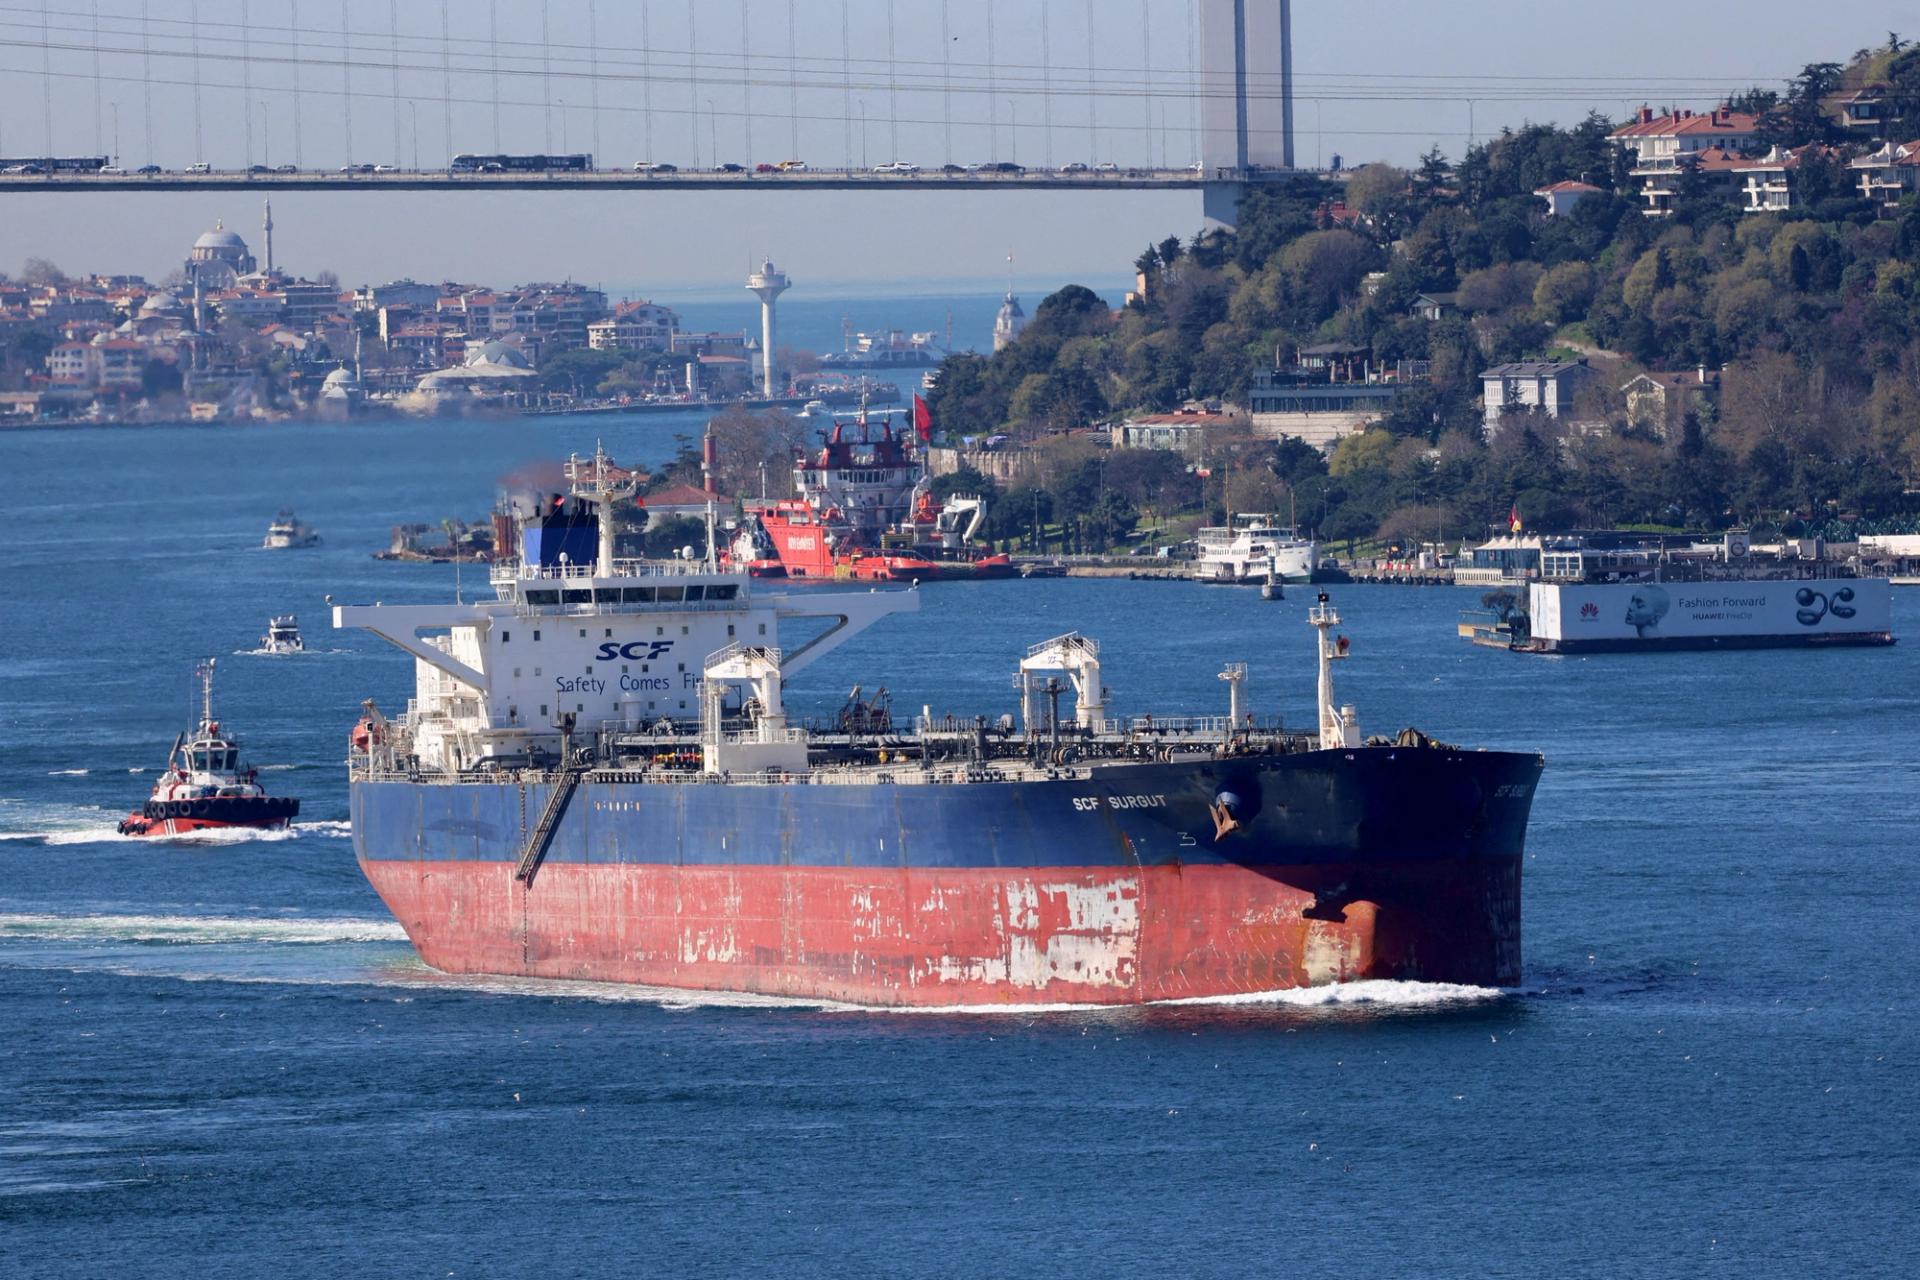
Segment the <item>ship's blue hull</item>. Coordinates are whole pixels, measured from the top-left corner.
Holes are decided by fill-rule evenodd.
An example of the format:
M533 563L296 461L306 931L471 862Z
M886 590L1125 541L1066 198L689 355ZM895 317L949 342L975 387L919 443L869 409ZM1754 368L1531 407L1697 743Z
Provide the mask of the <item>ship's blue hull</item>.
M967 783L763 784L594 780L578 785L526 879L514 876L556 783L360 781L353 786L353 830L361 863L429 962L443 968L746 989L881 1002L930 1003L1022 999L1140 1000L1375 975L1502 983L1519 978L1519 867L1528 811L1542 762L1530 755L1376 747L1235 760L1202 760L1096 768L1090 778Z

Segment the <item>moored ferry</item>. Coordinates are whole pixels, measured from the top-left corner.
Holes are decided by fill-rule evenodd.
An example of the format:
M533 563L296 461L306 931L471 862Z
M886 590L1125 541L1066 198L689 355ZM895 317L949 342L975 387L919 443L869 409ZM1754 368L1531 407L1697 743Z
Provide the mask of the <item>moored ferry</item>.
M359 863L427 963L444 970L731 990L876 1004L1137 1003L1378 977L1507 985L1520 977L1520 865L1539 756L1445 746L1415 732L1369 739L1333 693L1332 668L1350 652L1326 598L1311 614L1318 654L1315 726L1302 732L1248 711L1243 664L1226 665L1223 716L1115 716L1095 640L1072 632L1031 646L1016 662L1017 716L922 712L899 724L881 701L852 698L838 715L808 723L786 711L785 682L869 627L918 607L916 590L790 591L710 558L661 562L617 560L606 512L619 493L598 459L571 463L570 518L524 521L517 558L493 566L493 600L435 605L335 606L334 625L369 629L415 658L415 693L391 721L371 706L350 740L352 831ZM808 638L785 648L781 629L795 621Z
M280 829L289 825L299 812L298 799L269 796L258 781L257 771L242 763L238 742L213 717L211 692L215 661L209 658L195 670L201 685L201 711L198 726L177 736L165 769L142 807L119 822L119 833L132 836L171 836L218 828Z
M1283 583L1305 583L1311 580L1317 548L1312 538L1302 537L1294 527L1282 525L1273 515L1257 513L1233 513L1228 525L1203 527L1196 535L1197 551L1190 575L1197 581L1211 583L1242 584L1275 581Z

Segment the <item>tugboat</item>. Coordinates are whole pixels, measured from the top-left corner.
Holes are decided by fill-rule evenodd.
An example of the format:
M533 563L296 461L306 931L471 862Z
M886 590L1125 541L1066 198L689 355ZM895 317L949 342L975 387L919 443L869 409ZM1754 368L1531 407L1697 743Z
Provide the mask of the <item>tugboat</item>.
M130 814L118 824L119 834L131 836L169 836L224 827L284 829L298 813L298 799L268 796L257 782L256 771L240 763L238 742L225 734L211 713L211 691L215 662L210 658L195 669L201 685L201 715L198 727L177 737L166 770L139 811Z
M270 617L268 630L260 639L259 651L266 654L281 655L299 654L304 652L304 642L298 630L296 617L292 615Z
M320 540L316 532L296 517L292 511L283 509L270 525L262 545L264 549L298 549L316 546Z

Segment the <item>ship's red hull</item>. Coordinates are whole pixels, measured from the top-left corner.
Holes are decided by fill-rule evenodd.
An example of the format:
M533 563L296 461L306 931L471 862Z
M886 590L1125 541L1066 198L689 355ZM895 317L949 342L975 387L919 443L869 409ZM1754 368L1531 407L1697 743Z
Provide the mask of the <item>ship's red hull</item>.
M138 812L133 812L118 827L120 834L137 837L157 837L187 835L202 831L226 829L282 830L290 824L288 819L258 822L234 822L188 817L149 818Z
M884 1005L1071 1003L1121 1004L1257 992L1374 978L1508 984L1518 980L1520 921L1518 858L1467 870L1450 860L1411 862L1396 870L1399 903L1352 902L1333 912L1315 908L1315 893L1292 886L1325 878L1278 868L1188 864L1126 868L917 868L877 873L869 868L549 863L525 886L507 861L362 860L362 868L428 964L446 972L533 976L747 992Z

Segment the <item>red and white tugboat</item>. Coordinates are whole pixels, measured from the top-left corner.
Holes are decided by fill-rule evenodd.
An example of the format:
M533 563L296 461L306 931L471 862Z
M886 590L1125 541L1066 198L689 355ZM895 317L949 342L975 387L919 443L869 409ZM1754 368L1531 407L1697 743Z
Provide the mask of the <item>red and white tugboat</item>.
M120 821L118 832L131 836L170 836L217 828L283 829L298 814L298 799L268 796L258 782L256 771L241 764L238 741L225 734L211 712L211 691L215 662L210 658L195 669L201 684L201 715L198 727L177 737L165 771L142 808Z

